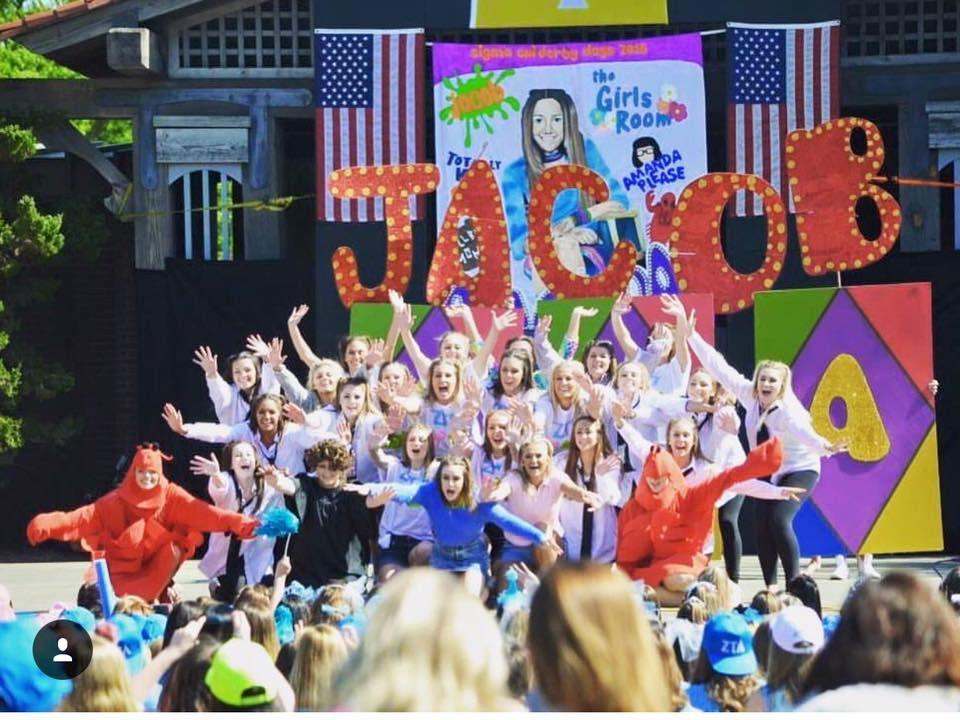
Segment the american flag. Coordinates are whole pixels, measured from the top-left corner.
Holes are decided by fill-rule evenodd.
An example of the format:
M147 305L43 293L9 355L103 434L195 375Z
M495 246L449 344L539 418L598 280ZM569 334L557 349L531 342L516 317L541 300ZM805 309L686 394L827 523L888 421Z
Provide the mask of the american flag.
M331 171L344 167L418 162L424 159L424 36L422 30L381 31L377 30L336 30L316 29L314 50L315 70L317 198L317 218L331 221L379 221L384 219L382 199L335 200L327 188L326 179ZM423 197L417 197L410 211L418 218L423 216Z
M787 180L787 171L783 148L787 134L796 129L811 128L839 115L839 22L802 25L771 25L727 24L728 67L728 118L727 127L728 167L739 173L750 173L763 177L786 199L790 211L794 210ZM735 197L735 215L762 215L762 203L760 197L740 192Z

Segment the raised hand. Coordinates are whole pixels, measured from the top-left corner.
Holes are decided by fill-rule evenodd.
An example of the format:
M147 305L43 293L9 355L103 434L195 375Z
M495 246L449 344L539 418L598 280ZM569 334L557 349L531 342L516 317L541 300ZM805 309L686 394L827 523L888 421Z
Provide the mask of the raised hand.
M543 340L548 337L552 324L552 315L541 315L538 319L535 332L535 338L538 340Z
M492 314L492 329L499 334L516 323L517 315L513 309L509 309L499 315L495 313Z
M345 483L340 489L347 492L351 492L362 496L366 496L370 495L372 488L366 485L354 483Z
M573 309L572 313L580 317L592 317L596 316L598 312L598 308L590 308L582 306L577 306Z
M394 489L389 487L379 492L373 493L367 493L366 506L370 508L380 507L386 505L391 499L395 497L396 493Z
M592 417L598 419L601 417L603 409L604 394L602 386L597 385L593 385L588 392L589 396L586 408L587 413Z
M173 652L175 652L182 656L196 644L200 633L206 621L206 616L202 616L191 621L177 629L172 635L168 647Z
M397 393L398 396L407 397L414 395L417 391L417 382L412 376L408 376L404 381Z
M632 297L626 290L618 296L618 297L611 309L611 312L616 315L622 315L630 311L632 304Z
M306 414L302 408L293 403L285 403L282 408L282 411L285 418L290 421L301 425L305 423L306 419Z
M803 499L803 495L806 493L806 489L798 487L781 486L780 489L781 499L786 500L800 501Z
M162 417L172 431L180 435L186 435L182 414L171 403L166 403L163 408Z
M443 308L445 313L448 318L464 318L470 308L462 303L455 303L457 304L448 305Z
M631 410L623 403L618 400L611 403L610 407L610 411L615 423L616 427L621 427L625 419L627 419L633 416L632 410Z
M288 327L294 327L298 326L300 322L309 310L309 306L305 304L303 304L294 307L287 321Z
M267 355L267 361L275 370L281 367L286 362L286 357L283 353L283 342L281 339L274 337L271 341L269 347L269 351Z
M532 430L530 426L521 420L515 413L511 418L507 430L507 435L508 443L514 447L519 447L532 436ZM527 403L522 403L525 407Z
M455 455L466 458L470 457L473 450L473 446L469 439L468 434L460 429L449 432L447 440L448 440L449 455Z
M540 585L540 581L536 574L524 563L522 562L513 566L518 573L519 586L525 590L530 589L535 589Z
M387 429L390 433L395 433L400 431L406 416L406 412L400 405L389 405L385 422Z
M246 339L246 347L248 351L262 358L268 357L270 351L270 347L262 338L259 334L251 334Z
M686 321L686 311L682 303L676 295L660 294L661 308L664 313L677 319L677 322Z
M463 383L463 388L464 396L467 402L479 408L482 405L483 391L477 379L473 377L466 377Z
M404 308L406 304L401 294L393 289L389 289L388 292L389 301L394 310L395 314L399 312Z
M596 475L603 475L620 469L620 460L614 453L606 456L596 464L595 469Z
M846 440L844 440L839 442L830 444L827 449L830 455L848 452L850 443Z
M217 356L213 354L209 346L200 346L194 353L194 357L193 362L202 368L205 374L209 378L215 378L218 374L218 369Z
M221 470L217 457L215 453L211 453L210 457L206 458L200 455L195 455L190 462L190 470L196 475L206 476L211 477L218 476Z
M577 368L574 373L574 379L586 393L591 393L593 386L593 384L586 372Z
M510 493L510 487L508 483L503 482L498 478L488 476L482 479L480 485L480 502L500 502L506 499Z
M274 575L275 579L289 576L292 571L292 564L290 558L285 555L277 561L274 570Z
M337 434L343 443L349 446L352 439L352 431L348 422L343 418L341 418L336 427Z
M552 533L548 532L544 541L541 545L544 549L558 556L563 556L563 548L557 543Z
M597 494L591 491L583 490L582 497L583 504L587 505L590 510L596 510L601 508L604 504L603 499Z
M515 397L506 398L508 409L513 416L521 422L532 427L534 420L533 411L529 403Z
M365 362L368 368L373 368L383 363L385 358L385 344L383 339L375 339L370 343Z

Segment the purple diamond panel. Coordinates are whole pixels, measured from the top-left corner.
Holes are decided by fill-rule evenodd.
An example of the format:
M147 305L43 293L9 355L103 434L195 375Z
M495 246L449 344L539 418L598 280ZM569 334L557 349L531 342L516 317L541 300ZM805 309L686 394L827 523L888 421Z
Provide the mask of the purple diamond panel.
M932 411L884 344L844 290L836 295L793 364L794 388L804 406L809 407L819 382L831 361L842 352L853 356L862 367L891 443L889 454L878 462L860 463L844 453L823 460L821 478L812 496L814 501L845 543L852 548L859 547L903 474L934 419Z
M642 348L646 346L650 330L646 322L635 309L631 307L631 311L624 314L624 323L634 341ZM613 331L609 318L596 337L601 340L607 340L613 344L616 358L619 363L624 362L624 353Z

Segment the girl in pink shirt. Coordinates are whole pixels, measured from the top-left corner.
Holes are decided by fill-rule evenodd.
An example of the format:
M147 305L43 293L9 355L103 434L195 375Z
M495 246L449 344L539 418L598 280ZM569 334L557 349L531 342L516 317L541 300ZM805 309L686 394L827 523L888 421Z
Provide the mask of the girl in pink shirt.
M503 499L503 506L513 514L552 535L562 536L559 518L561 496L597 509L604 504L600 496L576 484L560 469L553 465L553 445L545 438L541 436L524 443L520 448L520 466L515 470L511 470L504 479L500 495ZM510 566L524 562L534 568L546 569L556 561L558 555L542 545L539 549L526 539L505 531L506 542L497 568L498 578L502 583L504 574Z

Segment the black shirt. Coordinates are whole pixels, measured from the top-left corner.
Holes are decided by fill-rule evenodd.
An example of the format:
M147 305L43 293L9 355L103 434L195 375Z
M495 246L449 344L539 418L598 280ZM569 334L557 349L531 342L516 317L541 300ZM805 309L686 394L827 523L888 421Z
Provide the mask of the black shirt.
M306 503L299 533L293 537L290 556L292 566L291 581L296 580L306 586L316 587L350 576L360 576L363 572L363 547L376 537L373 515L365 505L365 498L355 493L321 487L316 476L305 473L297 476L306 497Z

